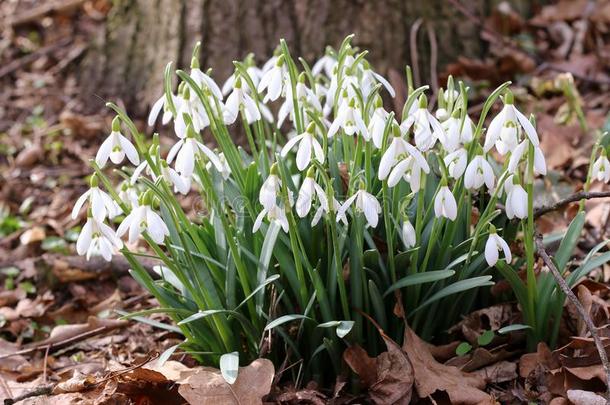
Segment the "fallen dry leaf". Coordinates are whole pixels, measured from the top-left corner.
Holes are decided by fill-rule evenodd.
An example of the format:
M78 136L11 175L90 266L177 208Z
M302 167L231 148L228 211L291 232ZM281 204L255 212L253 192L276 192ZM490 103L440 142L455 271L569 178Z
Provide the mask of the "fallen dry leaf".
M412 396L412 390L414 379L414 373L412 365L403 350L391 339L381 332L382 337L386 344L387 352L382 353L376 358L369 357L365 350L357 345L349 347L344 353L344 359L354 372L359 375L363 384L368 390L370 398L377 404L408 404Z
M178 392L190 405L245 404L253 405L262 404L262 397L268 394L271 388L271 384L275 373L273 363L267 359L257 359L245 367L240 367L237 379L234 384L230 385L223 378L219 370L211 368L202 368L196 373L186 378L180 385Z
M567 393L568 399L575 405L606 405L607 403L605 398L593 392L586 391L580 390L568 390Z
M20 241L22 245L26 245L44 240L46 236L46 232L45 232L44 228L37 226L29 229L24 232L20 237Z
M57 325L53 329L48 338L35 343L35 346L40 347L61 342L74 337L101 327L107 328L108 330L116 328L122 327L128 324L128 321L112 319L101 319L96 317L90 316L87 323L83 324Z
M413 366L415 385L419 397L424 398L431 396L438 391L445 391L453 404L494 404L493 398L482 390L486 384L485 379L479 375L464 372L455 367L443 365L434 360L425 343L408 327L405 332L405 341L403 348Z
M76 370L71 378L63 382L58 383L53 389L53 394L68 393L72 393L79 392L83 391L92 387L96 380L93 376L83 374Z

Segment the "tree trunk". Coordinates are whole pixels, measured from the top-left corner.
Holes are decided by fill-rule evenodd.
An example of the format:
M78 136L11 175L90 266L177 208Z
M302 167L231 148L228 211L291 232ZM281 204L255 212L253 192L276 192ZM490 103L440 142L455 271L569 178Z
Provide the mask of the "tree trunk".
M418 70L424 79L430 80L430 31L435 34L438 59L434 65L438 68L459 56L480 57L484 51L485 44L480 40L480 28L467 19L447 0L410 1L402 0L125 0L119 0L109 16L107 23L84 60L80 77L84 90L82 95L86 105L99 109L99 96L105 99L120 99L128 106L131 113L142 114L162 92L163 70L167 62L172 61L179 67L188 67L193 46L197 41L202 40L201 66L213 68L213 75L220 84L233 71L233 60L241 60L250 52L254 53L258 62L266 61L282 37L286 39L294 55L302 56L310 62L323 54L326 45L338 46L346 35L355 33L354 45L370 49L369 59L377 71L399 77L403 74L405 65L415 63L411 59L410 39L414 22L421 17L423 24L415 34L417 39ZM461 3L474 15L487 16L497 0L475 0ZM512 3L519 3L519 11L528 12L531 1L523 0Z

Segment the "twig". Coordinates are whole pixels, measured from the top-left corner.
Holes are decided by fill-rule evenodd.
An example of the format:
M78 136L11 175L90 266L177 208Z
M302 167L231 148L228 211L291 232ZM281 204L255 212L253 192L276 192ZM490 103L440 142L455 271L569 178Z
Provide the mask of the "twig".
M18 396L14 398L10 398L4 399L4 405L12 405L25 399L40 396L47 395L51 394L54 387L54 385L44 385L36 388L32 390Z
M413 78L415 87L419 87L421 80L419 69L419 62L417 46L417 34L421 25L422 25L423 21L421 18L418 18L411 27L410 34L410 50L411 62L413 73Z
M536 244L538 253L546 265L551 271L552 274L563 292L573 304L581 318L585 323L595 343L603 367L606 375L607 392L606 403L610 405L610 367L604 345L601 340L596 327L591 318L582 305L576 296L572 291L550 258L544 247L543 239L541 234L537 234L535 242Z
M116 326L102 326L94 329L69 338L59 342L54 343L50 343L46 345L38 346L21 350L11 353L0 355L0 360L14 356L21 355L29 354L45 348L48 352L67 346L71 344L88 338L104 332L109 331L116 328Z
M438 64L438 45L436 36L434 28L430 22L427 22L426 25L427 32L430 45L430 71L431 85L433 92L433 97L436 98L438 94L438 76L437 72Z
M579 201L585 199L592 199L610 197L610 191L598 192L586 192L582 191L569 196L566 198L548 206L544 206L534 210L534 218L537 218L549 212L554 211L572 202Z
M81 6L84 2L84 0L59 0L61 1L43 2L42 5L32 8L25 12L17 15L9 19L8 24L13 27L24 24L26 24L37 21L46 15L52 13L61 13Z

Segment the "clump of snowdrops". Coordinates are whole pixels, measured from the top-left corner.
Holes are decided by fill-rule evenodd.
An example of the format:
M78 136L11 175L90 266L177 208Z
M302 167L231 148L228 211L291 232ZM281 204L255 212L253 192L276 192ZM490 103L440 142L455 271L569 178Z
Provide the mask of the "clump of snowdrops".
M265 65L257 67L252 56L235 63L235 73L221 86L198 63L199 46L194 52L190 71L166 69L164 92L152 107L147 123L152 127L159 124L177 140L166 155L161 149L157 135L147 139L123 111L111 103L107 105L118 113L92 165L91 188L77 201L72 215L77 216L86 202L88 216L77 243L78 254L110 256L120 251L132 265L132 276L156 297L161 307L128 316L147 321L150 313L167 313L178 325L155 324L185 335L180 348L208 364L219 365L230 382L238 364L264 355L280 363L288 356L295 378L331 376L341 371L341 352L346 345L361 344L372 355L384 349L377 330L367 317L371 318L391 337L401 343L406 321L425 338L439 336L464 314L490 301L488 287L499 270L511 281L524 312L524 323L533 341L544 338L548 325L536 323L538 298L534 268L533 184L536 176L547 172L533 118L520 113L506 82L488 97L477 120L468 115L468 87L450 78L446 89L440 89L434 113L428 109L427 86L413 88L409 68L406 75L408 96L400 115L385 109L383 101L396 96L391 84L374 70L366 58L367 52L351 47L349 36L337 51L331 49L311 67L302 59L294 61L284 41ZM193 219L179 204L181 195L199 193L201 209ZM155 278L138 262L140 257L159 259ZM485 121L495 102L504 105L485 129ZM609 165L603 154L594 174L610 173ZM245 134L248 152L236 144L232 134ZM515 273L523 264L528 278L523 282ZM510 251L513 245L523 246L523 258ZM118 186L106 176L108 172L123 180ZM138 249L140 238L148 248ZM173 91L174 72L179 82ZM162 355L167 359L177 346Z

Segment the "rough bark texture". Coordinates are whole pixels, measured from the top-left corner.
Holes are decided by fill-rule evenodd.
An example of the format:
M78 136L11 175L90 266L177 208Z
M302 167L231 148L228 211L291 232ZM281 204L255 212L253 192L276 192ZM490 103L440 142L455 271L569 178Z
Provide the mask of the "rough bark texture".
M118 0L105 27L86 57L81 70L81 81L84 86L83 101L94 108L101 107L100 98L121 98L133 113L141 113L161 94L164 65L172 60L180 67L188 66L193 46L200 39L203 44L201 55L202 66L213 68L215 78L221 83L233 70L232 60L241 60L251 51L260 62L271 55L280 38L286 38L294 54L302 56L311 61L322 54L326 45L338 46L347 34L356 33L354 44L370 50L369 59L378 71L387 74L390 69L401 75L405 65L411 63L409 43L413 22L420 18L424 21L416 36L420 70L423 78L430 77L430 50L427 24L434 31L437 41L439 67L458 56L477 57L484 52L484 44L479 37L479 28L469 21L447 0L234 0ZM486 16L498 1L492 0L473 0L461 3L475 15ZM511 2L519 11L528 12L532 1L521 0Z

